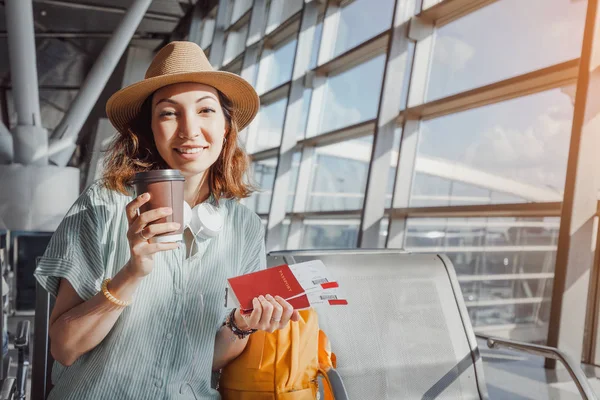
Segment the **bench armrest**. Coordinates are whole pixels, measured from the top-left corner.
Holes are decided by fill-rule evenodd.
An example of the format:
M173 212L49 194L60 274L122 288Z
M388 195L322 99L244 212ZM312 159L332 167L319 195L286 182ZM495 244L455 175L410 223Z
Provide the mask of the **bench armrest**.
M490 349L499 348L505 348L560 361L566 368L577 387L582 398L586 400L598 400L590 385L584 373L579 364L573 361L567 354L556 348L552 347L533 344L506 339L498 338L477 334L478 338L486 340L487 345Z
M330 368L327 373L335 398L335 400L348 400L348 395L341 376L337 370L333 368Z

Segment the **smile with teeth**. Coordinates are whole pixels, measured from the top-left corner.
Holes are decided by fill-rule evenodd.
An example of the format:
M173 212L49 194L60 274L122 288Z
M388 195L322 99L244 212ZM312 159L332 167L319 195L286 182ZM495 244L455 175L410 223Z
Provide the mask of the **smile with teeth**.
M205 148L200 147L197 147L193 148L176 148L175 150L180 153L185 154L193 154L198 153L204 149Z

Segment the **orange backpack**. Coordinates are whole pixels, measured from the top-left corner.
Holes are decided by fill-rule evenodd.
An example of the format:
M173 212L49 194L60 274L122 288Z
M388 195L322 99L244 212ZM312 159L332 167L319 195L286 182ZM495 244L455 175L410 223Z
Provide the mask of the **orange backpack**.
M270 333L259 331L250 336L246 347L240 356L228 364L222 371L219 383L219 390L223 400L316 400L318 389L318 374L323 376L325 399L333 400L333 395L327 375L328 368L335 367L335 355L331 352L328 339L324 332L319 330L317 313L312 309L299 311L301 317L299 321L289 323L286 328Z

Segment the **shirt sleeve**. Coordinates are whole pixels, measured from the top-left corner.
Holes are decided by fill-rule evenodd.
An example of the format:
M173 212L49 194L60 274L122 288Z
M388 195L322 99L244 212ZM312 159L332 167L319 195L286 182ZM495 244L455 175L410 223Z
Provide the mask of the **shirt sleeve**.
M39 260L34 274L38 282L49 292L57 296L60 280L67 279L81 298L87 300L94 296L99 290L105 274L105 267L101 241L104 225L99 218L98 206L94 200L94 191L90 188L78 198L64 218L53 235L44 254Z

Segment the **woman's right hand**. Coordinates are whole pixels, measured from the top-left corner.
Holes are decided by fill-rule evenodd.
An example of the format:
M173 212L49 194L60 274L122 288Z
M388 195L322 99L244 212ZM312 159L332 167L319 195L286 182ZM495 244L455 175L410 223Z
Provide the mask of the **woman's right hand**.
M127 234L130 249L131 257L127 266L134 276L141 277L148 275L152 271L154 264L153 255L158 252L177 249L178 244L173 242L167 243L150 243L148 240L157 235L163 234L179 230L180 224L175 222L148 224L160 219L166 217L172 213L172 209L167 207L150 210L138 215L139 208L150 200L150 193L144 193L137 197L126 206L126 211L129 227Z

